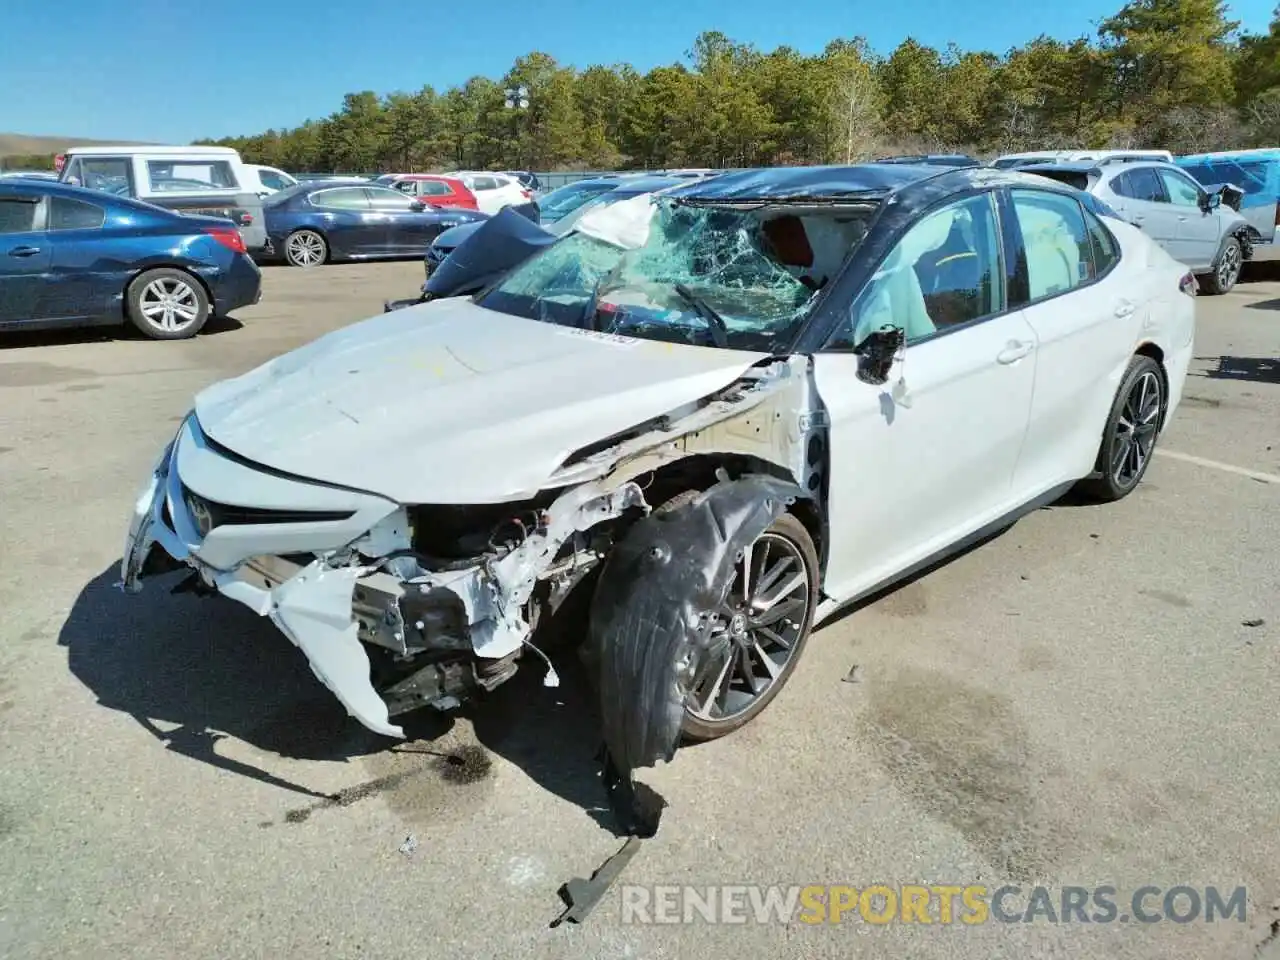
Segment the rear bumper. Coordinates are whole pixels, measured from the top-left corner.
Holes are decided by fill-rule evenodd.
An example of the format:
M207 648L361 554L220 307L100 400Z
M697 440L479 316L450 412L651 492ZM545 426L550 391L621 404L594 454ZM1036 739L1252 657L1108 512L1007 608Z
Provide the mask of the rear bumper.
M254 260L246 254L237 254L230 267L213 285L214 311L216 315L223 316L237 309L258 303L262 298L261 272Z

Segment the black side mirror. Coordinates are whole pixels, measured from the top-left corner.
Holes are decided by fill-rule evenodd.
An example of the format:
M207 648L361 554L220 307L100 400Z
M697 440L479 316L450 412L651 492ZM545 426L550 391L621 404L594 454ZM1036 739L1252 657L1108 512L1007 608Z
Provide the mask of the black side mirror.
M427 205L423 202L419 200L413 200L410 205L409 209L413 212L422 212L427 209Z
M857 376L861 381L874 385L882 385L888 380L894 359L905 345L905 333L903 329L892 325L885 325L870 333L855 347L853 352L859 357Z

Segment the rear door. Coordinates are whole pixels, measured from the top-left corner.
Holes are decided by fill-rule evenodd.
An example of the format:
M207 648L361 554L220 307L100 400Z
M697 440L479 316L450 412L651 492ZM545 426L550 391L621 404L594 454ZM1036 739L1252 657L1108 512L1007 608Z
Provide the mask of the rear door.
M435 215L426 211L414 211L413 206L422 202L419 198L407 195L395 190L367 187L365 191L374 214L382 218L382 250L387 255L406 254L424 255L427 246L439 229Z
M1100 439L1103 419L1116 391L1109 378L1127 361L1143 309L1131 278L1122 268L1119 246L1098 218L1085 210L1073 195L1030 188L1010 189L1010 204L1021 247L1015 259L1026 267L1026 293L1016 298L1037 339L1036 375L1026 440L1018 462L1014 486L1026 500L1069 480L1090 472Z
M1180 260L1178 249L1179 224L1176 211L1169 202L1163 184L1153 168L1142 166L1125 170L1109 181L1109 186L1117 201L1113 205L1121 213L1151 236L1172 256Z
M47 214L47 206L40 195L0 190L0 328L38 319L37 306L42 290L48 281L51 253L44 230Z

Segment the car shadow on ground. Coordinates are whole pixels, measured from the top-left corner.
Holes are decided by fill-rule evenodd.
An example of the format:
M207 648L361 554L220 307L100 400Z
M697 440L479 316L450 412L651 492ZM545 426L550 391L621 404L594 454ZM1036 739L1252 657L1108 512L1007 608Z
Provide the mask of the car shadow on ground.
M312 674L304 657L268 620L225 598L170 593L186 573L148 578L143 595L130 598L119 588L119 566L114 564L84 585L61 629L58 644L67 648L69 670L105 707L129 715L167 749L222 769L322 801L333 797L222 753L217 742L230 737L261 751L299 760L348 760L401 748L403 742L371 733L350 716ZM590 688L575 654L554 654L560 686L544 687L545 664L530 656L513 679L473 702L459 714L471 720L480 745L524 770L535 783L580 807L600 823L611 826L598 773L599 725L594 716ZM456 716L427 709L397 718L411 743L435 741L451 731Z
M1280 358L1221 356L1217 357L1195 357L1197 361L1213 365L1202 371L1192 371L1190 375L1207 379L1243 381L1273 384L1280 384Z
M115 325L26 330L19 329L0 332L0 350L5 350L115 341L119 340L144 341L148 339L130 323ZM210 318L196 336L200 337L237 331L243 328L244 324L232 316Z

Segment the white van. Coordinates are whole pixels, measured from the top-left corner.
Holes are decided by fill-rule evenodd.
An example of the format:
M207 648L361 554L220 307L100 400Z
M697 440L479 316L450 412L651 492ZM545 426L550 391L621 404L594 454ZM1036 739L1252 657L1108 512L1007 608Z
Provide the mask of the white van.
M236 224L250 253L264 248L267 240L259 181L233 148L209 146L87 146L70 148L59 159L61 181L145 201L180 212L222 217Z

